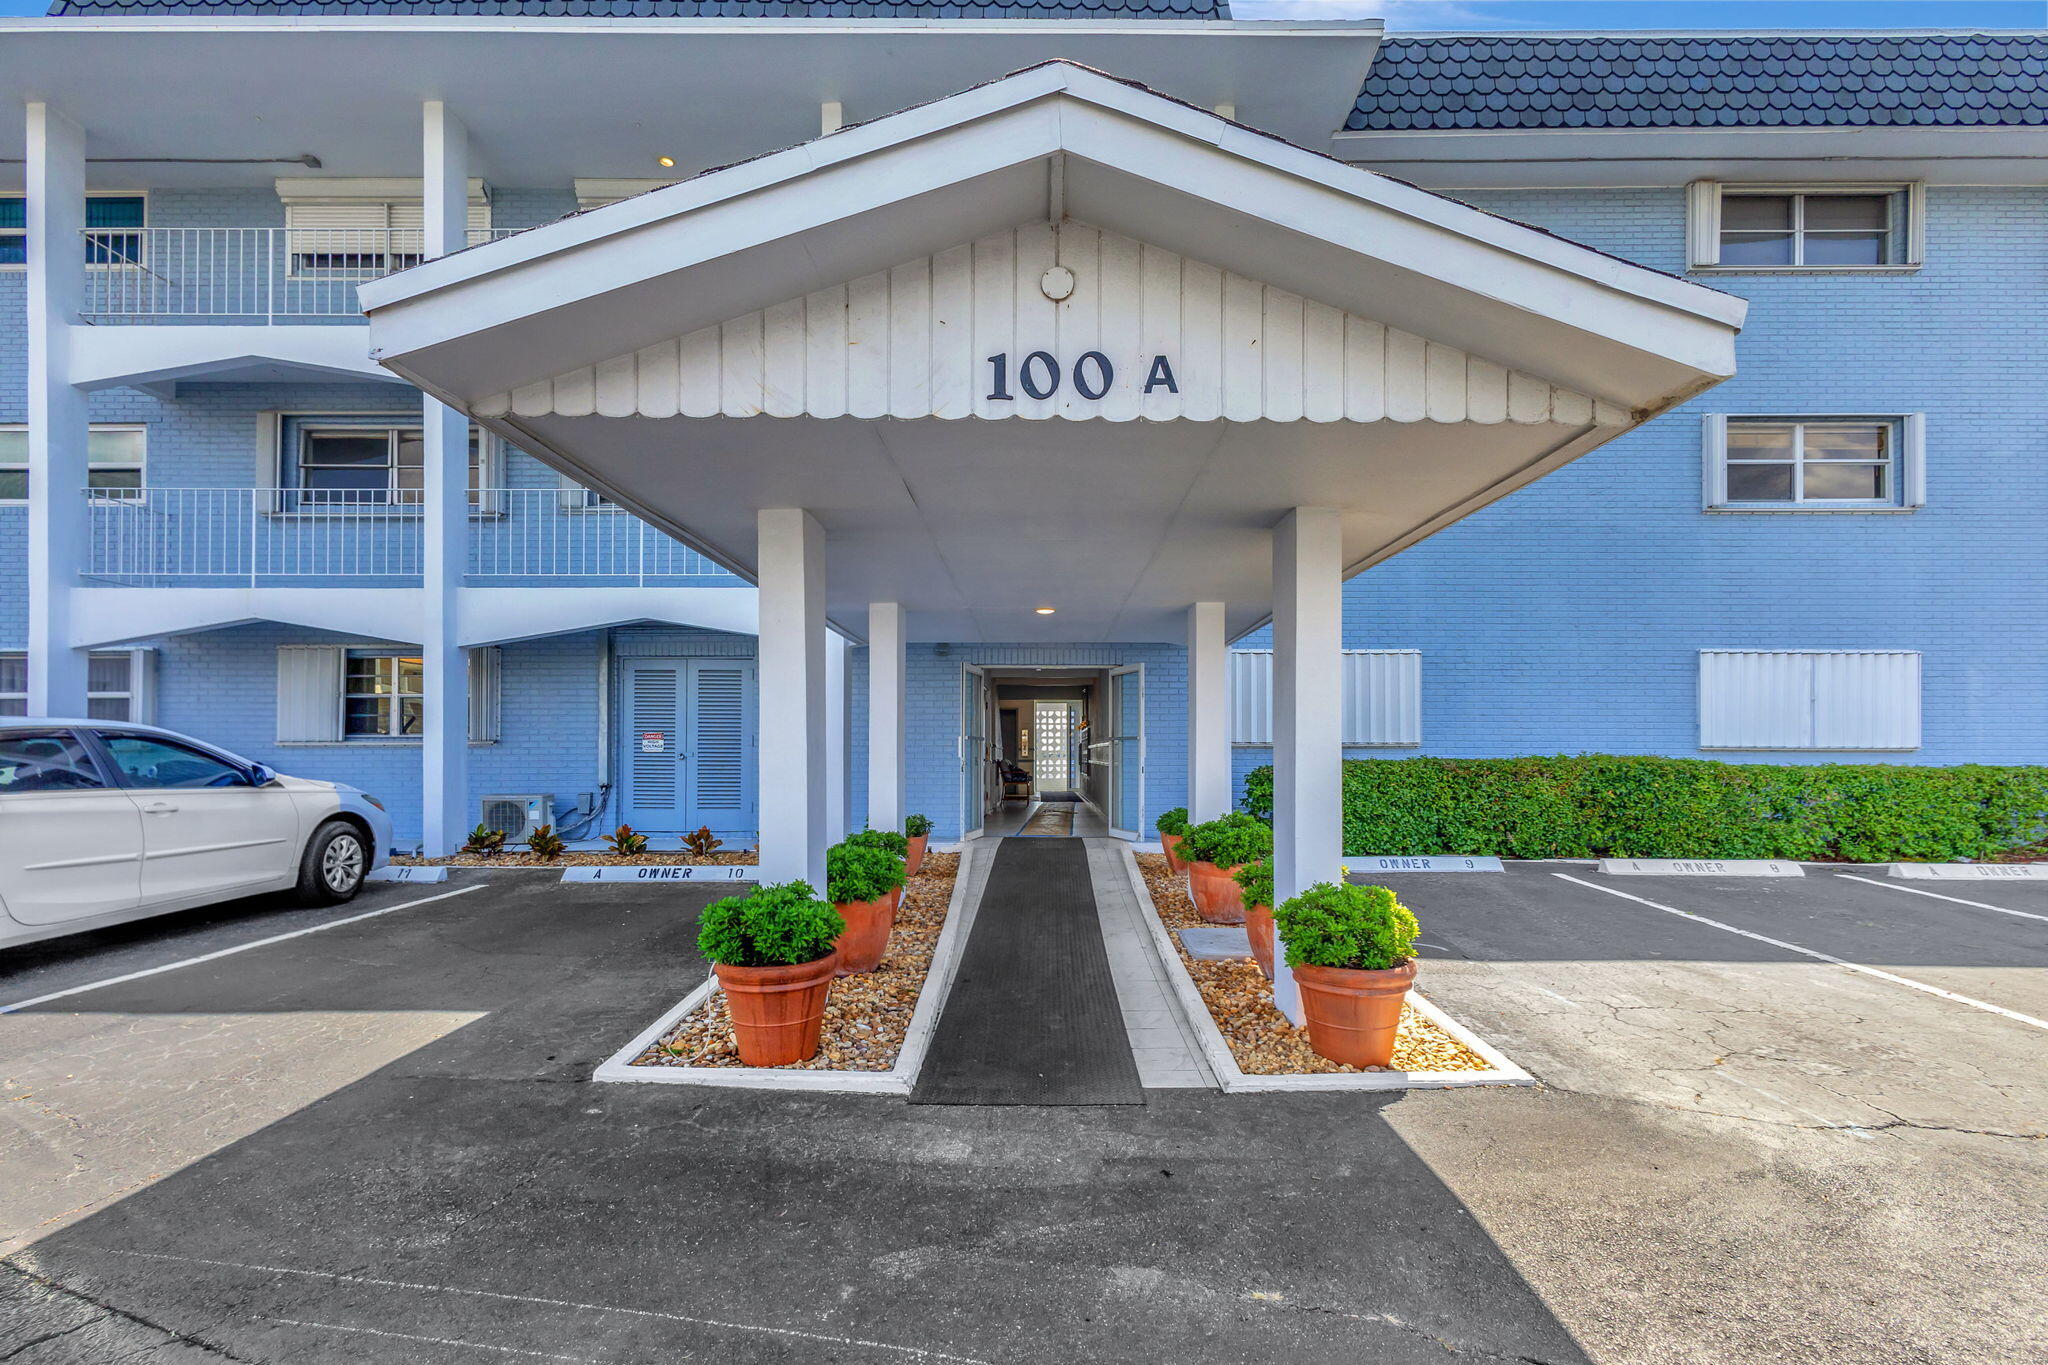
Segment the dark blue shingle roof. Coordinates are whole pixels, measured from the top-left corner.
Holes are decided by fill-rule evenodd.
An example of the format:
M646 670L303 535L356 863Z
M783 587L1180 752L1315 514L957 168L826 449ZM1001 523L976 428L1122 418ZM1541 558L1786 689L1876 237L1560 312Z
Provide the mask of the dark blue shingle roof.
M1228 19L1228 0L51 0L49 16L268 16L495 15L601 18L670 17L747 18L857 18L974 19L1003 18Z
M1814 34L1548 36L1527 34L1439 35L1387 39L1380 49L1345 128L1373 130L2048 125L2048 34L1946 34L1844 35Z

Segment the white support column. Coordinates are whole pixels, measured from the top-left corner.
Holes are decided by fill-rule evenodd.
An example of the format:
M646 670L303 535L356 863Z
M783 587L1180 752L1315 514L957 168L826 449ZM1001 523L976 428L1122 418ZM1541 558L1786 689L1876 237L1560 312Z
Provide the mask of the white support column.
M906 633L904 608L898 602L871 603L869 608L868 757L868 824L875 829L900 831L907 814L904 807Z
M826 629L824 613L824 532L814 517L804 509L778 508L758 512L758 583L760 876L764 884L802 878L823 894L826 835Z
M69 335L84 297L85 137L81 127L45 103L33 100L26 105L26 177L28 384L28 714L83 717L87 712L87 651L72 648L71 605L78 574L89 544L87 503L89 418L86 395L70 382Z
M1274 529L1273 550L1275 905L1314 884L1337 878L1341 862L1342 545L1339 513L1328 508L1296 508ZM1274 992L1276 1005L1298 1025L1301 1021L1299 994L1284 958L1284 944L1276 946Z
M826 635L825 661L826 683L826 782L825 836L828 844L839 841L849 832L850 750L850 702L847 673L849 644L844 637L828 629Z
M1225 608L1222 602L1197 602L1188 608L1187 629L1188 673L1188 808L1190 820L1197 823L1215 819L1232 809L1232 788L1228 686L1228 654L1225 636Z
M459 602L467 562L469 422L463 414L423 396L423 568L424 606L421 634L424 679L422 761L425 852L430 856L447 854L459 847L470 824L468 801L468 673L466 653L460 643ZM465 128L438 100L423 105L423 178L425 254L436 257L462 249L467 240L468 140Z

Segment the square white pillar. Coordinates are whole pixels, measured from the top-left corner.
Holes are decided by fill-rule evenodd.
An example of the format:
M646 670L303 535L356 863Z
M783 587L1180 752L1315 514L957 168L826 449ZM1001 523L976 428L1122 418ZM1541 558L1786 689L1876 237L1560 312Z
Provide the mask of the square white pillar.
M847 675L849 644L844 637L828 629L826 636L826 743L827 763L825 830L828 843L837 842L849 832L850 757L850 700Z
M1274 883L1275 905L1317 883L1337 878L1341 864L1342 543L1339 514L1332 508L1296 508L1276 525L1273 538ZM1276 947L1275 1004L1297 1024L1301 1022L1299 996L1281 945Z
M27 517L28 714L84 717L87 713L87 651L74 648L70 606L89 543L87 502L89 418L86 395L70 381L69 339L84 297L85 137L81 127L43 102L26 104L26 230L27 411L29 478Z
M900 831L907 814L905 810L906 640L906 615L900 603L878 602L869 605L868 762L868 824L875 829Z
M1197 823L1215 819L1232 809L1232 787L1227 652L1223 602L1199 602L1189 606L1187 621L1188 678L1188 788L1187 803L1190 820Z
M422 792L424 851L433 857L458 849L472 823L468 804L468 666L460 635L459 604L468 555L469 511L469 421L465 415L423 396L423 617L421 625L423 668ZM426 255L438 256L462 249L467 239L468 138L465 129L438 100L423 104L424 230Z
M815 518L804 509L778 508L758 512L759 734L760 874L763 884L802 878L823 894L827 804L826 634L824 588L824 532Z

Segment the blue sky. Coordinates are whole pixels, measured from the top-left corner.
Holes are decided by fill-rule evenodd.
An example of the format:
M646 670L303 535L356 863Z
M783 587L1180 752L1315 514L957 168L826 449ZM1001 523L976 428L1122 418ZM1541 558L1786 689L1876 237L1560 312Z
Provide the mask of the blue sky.
M1232 0L1235 13L1244 18L1305 17L1379 17L1392 29L1477 29L1494 30L1760 28L1842 27L1847 28L2024 28L2048 25L2048 0L1377 0ZM0 15L41 15L48 0L0 0Z

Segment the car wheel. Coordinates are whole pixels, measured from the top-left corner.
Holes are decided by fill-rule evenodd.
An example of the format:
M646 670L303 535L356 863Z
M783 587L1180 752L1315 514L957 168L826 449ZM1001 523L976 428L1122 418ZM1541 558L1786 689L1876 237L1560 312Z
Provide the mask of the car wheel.
M367 838L357 826L343 820L333 820L322 824L315 832L303 855L297 887L297 897L306 904L337 904L351 900L360 889L368 872L371 854Z

